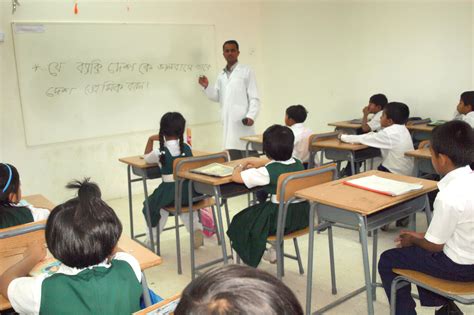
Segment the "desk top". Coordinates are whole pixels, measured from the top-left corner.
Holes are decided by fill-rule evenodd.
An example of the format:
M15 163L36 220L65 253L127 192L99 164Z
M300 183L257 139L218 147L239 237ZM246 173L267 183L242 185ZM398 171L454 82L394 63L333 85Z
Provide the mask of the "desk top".
M263 143L263 134L257 134L259 135L255 135L242 137L239 139L245 141L252 143L256 143L261 144Z
M426 123L424 124L414 124L416 125L408 124L406 125L407 129L411 131L419 131L430 132L436 127L434 126L428 126L428 124Z
M366 215L372 214L389 207L422 195L437 189L437 182L429 180L413 177L389 173L373 170L349 177L300 190L295 193L296 196L310 201L317 202L327 205ZM415 191L399 196L389 196L361 189L343 184L343 182L347 180L366 176L375 175L385 178L413 183L419 183L423 185L423 189Z
M131 156L127 157L119 158L119 161L128 165L142 169L152 168L158 166L158 164L154 163L150 164L146 163L146 162L143 157L145 155L138 155L134 156ZM195 150L193 150L193 156L201 156L211 154L213 153L203 151Z
M405 155L411 157L423 159L431 159L431 153L429 148L425 147L424 148L405 152Z
M355 144L347 143L343 142L338 139L334 137L334 138L323 139L319 140L315 143L311 144L312 149L313 148L320 149L329 149L345 150L356 151L369 148L367 145L359 144Z
M362 124L355 123L351 123L351 121L342 121L338 122L328 123L328 126L333 126L341 128L356 129L361 128Z

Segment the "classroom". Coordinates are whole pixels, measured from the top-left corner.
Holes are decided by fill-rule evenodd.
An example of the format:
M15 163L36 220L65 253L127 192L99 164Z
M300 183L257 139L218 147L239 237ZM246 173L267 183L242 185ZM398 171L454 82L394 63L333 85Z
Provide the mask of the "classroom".
M474 90L474 0L468 0L320 0L255 1L219 0L174 1L168 0L19 0L13 13L11 0L1 0L0 5L0 49L2 76L0 98L0 162L14 164L20 172L23 195L42 194L54 204L59 204L74 196L65 186L70 180L89 177L100 186L102 197L116 212L124 227L123 234L130 235L127 170L120 158L142 154L149 135L157 133L162 113L185 109L187 125L192 131L192 150L222 152L222 125L219 119L219 104L208 101L197 82L199 74L206 74L212 84L225 65L221 44L232 38L240 43L239 62L251 66L256 75L261 106L254 128L260 134L271 124L284 124L285 109L292 104L303 104L309 112L305 125L318 134L335 130L327 123L362 118L362 110L371 95L382 92L391 100L409 104L410 116L440 120L452 120L461 92ZM161 86L161 92L147 104L125 104L116 96L103 98L107 103L84 104L86 111L80 119L67 120L80 111L85 96L67 98L72 102L59 109L49 110L47 100L75 92L66 88L49 90L39 103L43 108L32 109L34 98L24 74L31 66L23 61L35 60L35 53L46 61L48 49L24 49L15 25L28 22L43 25L58 23L74 25L70 31L99 28L104 23L117 24L112 41L117 43L128 34L129 24L142 26L135 39L147 48L155 49L160 57L170 53L157 50L173 48L177 57L163 62L162 67L175 67L180 73L192 68L185 76L170 76L172 84L159 81L149 83ZM161 264L145 272L150 288L164 298L173 296L191 282L189 236L185 229L181 229L183 274L176 273L175 232L165 232L161 238ZM360 247L357 232L334 228L339 297L355 288L352 282L363 283L362 263L350 265L343 261L353 256L359 261ZM316 251L312 311L336 300L331 291L326 233L315 236ZM284 282L296 295L304 310L306 289L306 266L308 238L303 236L300 244L305 274L299 275L297 263L286 261ZM111 59L102 65L111 73L124 73L132 68L132 64L119 64L120 60L133 52L123 41L124 52L107 51L107 42L98 35ZM367 314L366 294L361 294L324 314ZM144 194L142 185L138 183L132 185L136 228L145 230L145 223L141 211ZM379 232L378 254L394 246L393 241L400 230L392 227L387 233ZM196 251L197 259L220 256L220 250L214 235L207 246ZM390 307L382 288L378 288L374 308L375 314L389 314ZM168 25L172 33L195 31L192 43L178 42L167 36L167 26L156 28L152 25ZM141 99L150 101L151 95L139 79L122 88L141 95ZM89 41L71 36L71 47L63 47L67 53L83 47L83 55L92 60L94 56L83 44ZM191 66L185 59L186 49L204 46L204 56ZM230 214L234 215L247 204L247 196L229 199ZM145 54L137 58L136 73L145 72L152 57ZM425 231L427 226L424 214L417 213L417 231ZM152 28L164 36L159 44L147 35ZM263 263L258 267L276 276L275 265ZM90 50L94 53L103 50L90 37ZM120 87L104 86L88 86L89 92ZM148 193L152 192L161 181L148 180ZM416 307L419 314L433 314L433 309ZM458 305L467 314L474 313L473 306ZM176 109L162 101L177 100ZM210 113L193 108L193 101ZM83 65L89 67L89 77L93 76L93 64ZM121 115L112 113L117 108L125 108ZM45 37L48 43L54 44L53 38ZM184 90L185 97L175 96ZM59 63L51 71L59 71Z

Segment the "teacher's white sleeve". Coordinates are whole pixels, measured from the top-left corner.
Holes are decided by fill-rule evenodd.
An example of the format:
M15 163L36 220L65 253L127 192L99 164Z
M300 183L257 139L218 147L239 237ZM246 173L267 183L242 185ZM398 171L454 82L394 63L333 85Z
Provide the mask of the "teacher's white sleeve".
M260 100L258 96L258 91L257 87L255 74L253 70L251 69L250 68L248 76L247 95L249 102L249 106L248 111L246 115L247 118L250 118L255 121L258 115L260 107Z
M214 85L212 86L209 84L208 86L204 91L209 100L216 102L219 102L219 77L218 77Z

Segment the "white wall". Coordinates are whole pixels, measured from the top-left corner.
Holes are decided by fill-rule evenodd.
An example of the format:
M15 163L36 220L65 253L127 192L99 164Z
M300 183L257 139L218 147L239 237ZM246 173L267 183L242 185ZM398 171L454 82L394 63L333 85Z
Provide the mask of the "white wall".
M254 66L264 106L257 122L257 130L262 131L271 123L282 123L285 108L290 104L301 103L307 106L310 112L308 123L316 131L330 130L326 122L358 117L371 94L378 92L385 92L390 100L406 101L414 115L438 119L451 117L462 91L474 88L474 10L472 1L387 1L261 1L163 1L139 0L79 1L79 15L73 15L73 1L53 0L22 0L16 15L11 15L10 1L0 1L0 31L6 32L6 41L0 44L1 67L0 112L0 160L13 163L19 168L25 193L42 193L56 202L64 200L69 194L63 187L69 179L90 175L103 187L105 199L126 195L125 167L117 161L119 157L141 153L149 133L141 133L26 148L9 22L14 20L79 21L121 21L139 22L216 24L216 55L221 56L220 44L227 38L237 38L241 44L241 61ZM216 150L220 148L221 128L219 124L192 126L194 146L199 149Z

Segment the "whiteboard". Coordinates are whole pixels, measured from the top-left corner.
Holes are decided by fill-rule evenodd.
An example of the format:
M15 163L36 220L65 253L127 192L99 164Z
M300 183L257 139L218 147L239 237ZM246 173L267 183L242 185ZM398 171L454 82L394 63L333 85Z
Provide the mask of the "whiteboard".
M186 25L107 23L59 23L43 22L25 23L13 22L12 28L22 110L27 145L36 145L158 129L161 116L167 111L180 111L186 119L188 124L198 124L218 121L218 111L216 106L208 101L197 81L200 74L216 73L215 34L214 25Z

